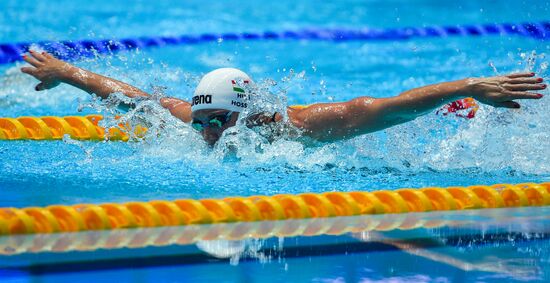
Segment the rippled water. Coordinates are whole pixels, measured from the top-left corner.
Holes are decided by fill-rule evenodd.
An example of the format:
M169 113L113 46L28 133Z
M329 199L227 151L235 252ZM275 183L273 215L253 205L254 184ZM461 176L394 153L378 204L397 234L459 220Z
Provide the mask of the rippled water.
M502 110L483 106L475 119L466 120L429 114L413 122L384 131L341 142L308 147L294 140L280 140L270 144L257 139L245 128L224 140L235 145L237 150L228 150L221 144L211 151L189 127L161 112L149 120L154 122L161 118L171 121L171 131L134 143L60 141L50 142L20 141L0 143L0 206L22 206L70 203L160 199L218 197L237 195L388 189L405 187L465 185L550 180L549 99L544 98L538 101L525 101L521 110ZM79 66L125 81L159 95L189 98L201 75L216 67L231 66L243 69L275 97L283 98L292 104L347 100L362 95L381 97L396 95L405 90L427 84L473 76L489 76L513 71L532 70L547 78L547 42L521 37L489 37L427 39L398 42L343 42L269 41L223 42L145 50L75 62ZM420 26L427 24L460 24L542 20L550 14L544 1L524 1L512 10L505 1L483 1L476 3L441 4L437 1L364 3L358 0L318 6L315 1L295 3L282 1L268 12L246 3L231 4L191 2L179 7L167 1L154 4L147 2L86 7L68 2L51 12L38 17L51 9L44 3L6 1L0 5L6 11L0 19L0 42L27 41L233 31L257 31L318 26L345 27L371 26L375 27ZM22 64L0 65L0 116L47 115L68 115L100 112L112 118L114 109L93 101L86 93L67 86L43 92L33 91L35 80L18 72ZM452 8L458 13L443 13ZM499 6L498 14L491 10Z

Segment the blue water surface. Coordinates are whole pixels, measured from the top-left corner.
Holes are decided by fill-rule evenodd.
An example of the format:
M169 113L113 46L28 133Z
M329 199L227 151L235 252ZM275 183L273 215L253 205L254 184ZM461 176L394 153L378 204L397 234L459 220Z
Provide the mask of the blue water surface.
M254 138L244 129L231 141L238 150L227 150L223 143L211 151L189 127L171 119L172 129L141 142L17 141L0 141L0 206L22 206L136 200L218 197L240 195L385 189L404 187L439 186L548 181L550 174L550 152L548 98L537 101L524 101L522 110L503 110L482 106L475 119L467 120L430 114L402 126L340 142L309 147L292 140L281 140L271 144ZM284 105L348 100L358 96L388 97L414 87L438 82L476 76L489 76L516 71L531 70L546 78L548 42L520 36L474 36L419 39L404 41L236 41L140 50L78 61L74 64L129 83L156 94L189 99L201 75L217 67L232 66L246 71ZM335 3L280 1L276 3L239 1L229 3L214 1L135 1L100 1L90 5L74 1L58 1L54 4L38 1L3 1L0 5L0 43L92 38L115 38L151 35L167 35L295 29L304 27L385 28L393 27L538 21L550 18L546 1L475 1L342 1ZM1 116L79 115L99 112L113 118L115 109L94 100L87 94L68 85L42 92L33 91L36 80L18 72L23 63L0 65L0 98ZM165 112L155 115L164 119L170 119Z
M445 186L550 181L550 102L547 97L537 101L524 101L520 110L505 110L482 106L475 119L470 120L429 114L407 124L348 140L309 147L290 138L268 143L242 127L232 136L226 137L213 149L209 149L191 128L151 105L149 110L156 113L140 118L154 125L160 120L169 121L165 129L138 142L24 141L0 141L0 207L21 207L60 204L119 202L134 200L221 197L240 195L391 189L406 187ZM348 100L358 96L389 97L412 88L444 81L530 70L548 80L548 42L526 36L484 36L430 38L402 41L222 41L193 45L148 49L74 61L76 65L129 83L157 95L189 99L201 75L215 68L231 66L245 70L265 89L264 98L276 101L271 107ZM0 43L26 42L232 32L257 32L307 28L385 28L442 25L530 22L550 20L548 1L483 0L479 1L396 0L388 1L179 1L53 1L5 0L0 2ZM500 245L448 248L439 254L468 254L476 249L486 264L473 271L461 270L452 265L414 256L400 251L295 257L268 263L246 262L231 267L228 263L161 266L147 268L53 272L43 276L2 270L0 281L11 282L114 281L197 281L222 280L236 282L266 281L355 282L435 282L527 280L548 281L548 240L518 243L511 240ZM34 92L36 80L19 72L24 63L0 65L0 117L100 114L112 119L117 110L70 86L62 86L43 92ZM509 269L527 266L527 275L518 277L483 271L493 260ZM527 226L537 223L535 216L549 215L530 211L532 218L521 222Z

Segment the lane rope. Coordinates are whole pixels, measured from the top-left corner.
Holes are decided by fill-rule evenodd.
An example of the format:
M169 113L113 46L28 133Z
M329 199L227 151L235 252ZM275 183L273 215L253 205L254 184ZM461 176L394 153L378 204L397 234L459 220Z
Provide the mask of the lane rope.
M131 137L136 138L140 138L144 136L148 129L139 125L133 126L128 123L121 123L114 127L106 129L100 126L99 122L103 119L103 115L87 115L85 116L71 116L59 117L55 116L33 117L26 116L15 118L0 118L0 140L60 140L67 135L73 139L95 141L107 140L116 141L128 141Z
M177 36L145 36L132 38L112 39L89 39L69 41L51 41L8 43L0 44L0 64L4 64L22 61L22 54L28 52L29 47L34 44L63 60L74 60L87 57L92 57L102 54L111 54L121 51L158 47L184 45L192 45L202 43L229 41L287 40L317 40L337 42L346 41L396 41L409 40L415 38L426 38L460 36L472 36L503 35L524 36L544 40L550 39L550 22L542 21L541 22L489 24L442 26L390 28L386 29L368 28L349 29L343 28L309 28L293 30L232 33L206 33L194 35L188 34Z
M399 214L416 212L444 211L474 209L514 207L543 206L550 205L550 183L524 183L515 185L509 184L498 184L490 186L481 185L465 187L452 187L446 188L432 187L417 189L405 188L391 191L385 190L366 192L341 192L305 193L297 195L285 194L270 196L230 197L222 199L181 199L173 201L156 200L147 202L110 203L98 204L58 205L43 207L13 208L0 208L0 235L27 234L35 234L100 230L112 230L134 228L145 228L220 223L272 221L295 219L323 218L376 214Z

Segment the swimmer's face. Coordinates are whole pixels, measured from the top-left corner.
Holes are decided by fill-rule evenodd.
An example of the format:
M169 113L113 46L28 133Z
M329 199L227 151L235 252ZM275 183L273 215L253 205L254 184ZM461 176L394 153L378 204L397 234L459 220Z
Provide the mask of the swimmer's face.
M192 126L200 132L206 142L210 145L214 145L218 141L222 134L226 129L235 125L238 117L239 112L231 112L227 110L219 109L204 109L202 110L198 110L192 113Z

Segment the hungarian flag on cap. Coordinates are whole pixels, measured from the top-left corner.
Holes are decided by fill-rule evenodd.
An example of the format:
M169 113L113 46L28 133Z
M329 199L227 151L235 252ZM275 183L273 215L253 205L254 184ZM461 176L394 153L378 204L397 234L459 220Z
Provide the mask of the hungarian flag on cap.
M238 86L236 81L234 80L232 80L233 89L235 92L244 93L245 93L245 90ZM244 80L243 82L244 84L248 84L249 82L248 80Z

